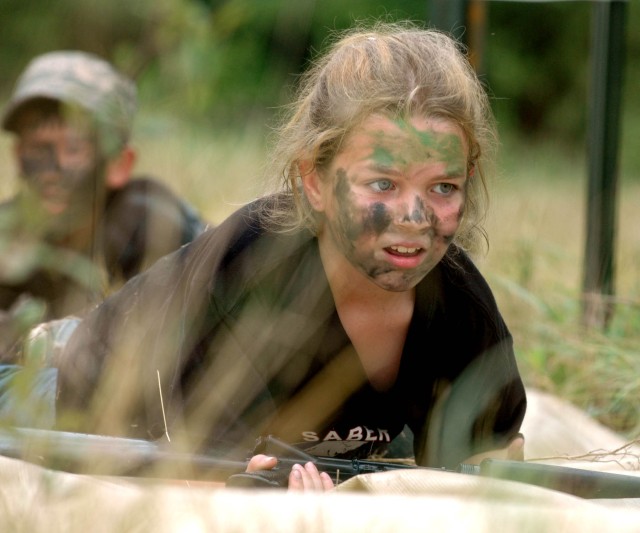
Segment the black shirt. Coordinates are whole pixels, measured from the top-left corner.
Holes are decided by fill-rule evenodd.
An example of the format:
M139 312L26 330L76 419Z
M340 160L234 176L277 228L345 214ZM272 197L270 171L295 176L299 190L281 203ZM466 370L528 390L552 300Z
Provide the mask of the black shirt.
M107 365L133 374L137 389L120 430L125 434L160 438L167 428L183 428L194 442L217 447L223 443L245 453L258 435L271 434L292 443L305 443L311 453L342 456L369 455L390 442L407 424L415 434L414 451L419 464L453 467L472 454L505 446L518 431L527 405L513 352L511 338L488 286L469 258L455 246L416 288L415 306L396 382L384 391L371 386L339 318L319 255L317 239L306 231L287 233L270 231L260 220L268 201L260 200L237 211L230 218L137 277L85 319L67 347L65 357L70 366L61 370L60 408L81 409L96 389L99 401L108 401L112 393L97 386Z

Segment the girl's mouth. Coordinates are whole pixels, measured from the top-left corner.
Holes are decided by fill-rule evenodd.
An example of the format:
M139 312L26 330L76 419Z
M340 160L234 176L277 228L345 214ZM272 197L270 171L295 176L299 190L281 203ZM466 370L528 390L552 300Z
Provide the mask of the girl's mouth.
M384 249L390 254L405 257L410 257L418 255L422 250L422 248L416 247L395 246L391 246Z

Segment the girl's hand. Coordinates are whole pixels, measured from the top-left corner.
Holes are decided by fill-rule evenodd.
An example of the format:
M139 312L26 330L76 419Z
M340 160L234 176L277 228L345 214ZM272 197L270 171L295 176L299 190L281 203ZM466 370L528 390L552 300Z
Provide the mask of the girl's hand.
M288 479L288 491L327 491L334 488L333 482L328 474L324 472L320 473L314 464L310 462L303 466L299 464L295 464L292 469ZM262 470L269 470L273 468L277 465L277 458L260 454L252 457L248 464L246 471L251 472Z
M289 491L325 491L332 490L334 486L332 479L326 472L319 472L316 467L312 462L308 462L304 466L297 464L294 465L289 476Z

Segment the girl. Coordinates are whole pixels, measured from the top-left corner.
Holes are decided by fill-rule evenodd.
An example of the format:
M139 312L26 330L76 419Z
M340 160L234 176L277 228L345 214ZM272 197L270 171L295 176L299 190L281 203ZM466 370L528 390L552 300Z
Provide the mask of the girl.
M494 132L488 99L471 67L453 40L440 32L399 25L380 25L371 30L354 30L344 36L307 72L273 154L274 176L285 176L278 191L240 209L221 224L133 280L89 316L76 331L60 361L60 406L67 413L60 420L76 429L170 439L192 449L223 449L230 454L245 452L259 435L272 434L317 455L363 457L382 452L407 425L413 435L413 451L418 464L451 468L477 454L512 456L522 443L517 436L527 403L514 357L511 338L489 288L466 252L475 250L481 237L486 192L483 165L491 151ZM292 470L290 487L330 489L331 482L310 465ZM256 455L248 469L272 468L275 459Z

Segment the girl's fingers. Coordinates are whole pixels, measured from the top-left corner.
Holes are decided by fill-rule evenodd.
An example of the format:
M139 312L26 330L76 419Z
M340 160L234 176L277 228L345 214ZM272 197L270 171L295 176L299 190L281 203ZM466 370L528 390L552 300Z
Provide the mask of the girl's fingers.
M333 481L329 475L325 472L320 472L320 476L322 483L322 490L324 491L328 491L334 489L334 485Z
M331 490L334 486L332 481L329 475L325 473L320 473L317 468L313 463L309 462L304 467L298 464L294 465L289 476L289 490L294 491L322 491Z
M247 465L246 472L253 472L261 470L269 470L275 467L277 463L277 458L261 454L259 454L252 457Z

